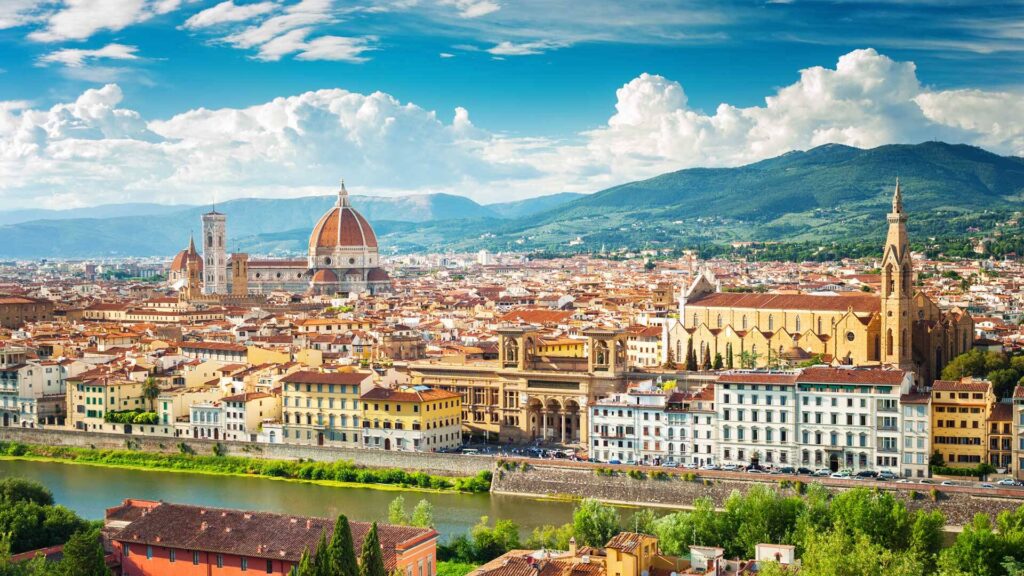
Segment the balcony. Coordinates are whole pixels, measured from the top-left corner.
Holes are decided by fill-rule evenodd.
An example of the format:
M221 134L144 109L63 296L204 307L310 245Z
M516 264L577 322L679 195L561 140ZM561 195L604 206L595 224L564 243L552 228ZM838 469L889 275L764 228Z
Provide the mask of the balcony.
M881 446L876 450L880 453L896 453L898 452L898 448L894 446Z

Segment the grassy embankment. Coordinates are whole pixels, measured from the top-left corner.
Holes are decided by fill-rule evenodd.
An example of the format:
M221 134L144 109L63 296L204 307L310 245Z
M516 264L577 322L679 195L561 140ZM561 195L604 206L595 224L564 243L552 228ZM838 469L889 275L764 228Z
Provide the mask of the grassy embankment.
M217 455L211 456L195 455L184 442L178 444L179 454L150 453L133 450L103 450L73 447L32 445L15 442L0 442L0 459L15 459L74 463L108 467L239 476L245 476L386 489L411 489L435 491L486 492L490 489L491 472L485 471L471 477L451 477L428 474L423 472L410 472L396 468L367 468L358 466L349 461L326 462L269 460L254 458Z

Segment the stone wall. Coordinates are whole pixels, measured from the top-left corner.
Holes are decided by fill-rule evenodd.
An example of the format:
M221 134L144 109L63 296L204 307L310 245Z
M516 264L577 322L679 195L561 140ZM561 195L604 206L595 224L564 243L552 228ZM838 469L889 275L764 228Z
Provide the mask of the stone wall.
M130 439L134 449L155 453L179 453L179 443L183 442L197 454L212 454L215 445L219 443L224 447L226 455L269 459L326 461L347 460L366 467L383 468L393 467L452 476L470 476L493 467L495 459L485 456L384 451L380 450L318 446L305 446L285 444L265 444L185 438L161 437L48 429L0 428L0 441L15 441L27 444L80 447L102 449L126 449Z
M756 484L768 484L787 494L795 493L792 487L782 488L778 481L769 476L748 480L697 477L693 480L686 480L682 473L672 471L668 479L658 480L648 476L643 479L630 478L622 471L613 476L598 475L593 468L574 467L562 465L530 464L526 469L506 470L499 467L494 476L491 492L548 497L594 498L612 503L677 508L690 507L697 498L708 497L720 508L735 489L744 492ZM942 491L933 502L929 488L919 488L912 499L911 490L895 489L891 490L905 501L910 509L939 509L944 513L949 526L961 526L969 522L976 513L989 513L994 517L999 511L1015 509L1024 505L1024 493L1018 498L980 495ZM871 480L856 483L866 487L880 486ZM831 493L849 488L826 486Z

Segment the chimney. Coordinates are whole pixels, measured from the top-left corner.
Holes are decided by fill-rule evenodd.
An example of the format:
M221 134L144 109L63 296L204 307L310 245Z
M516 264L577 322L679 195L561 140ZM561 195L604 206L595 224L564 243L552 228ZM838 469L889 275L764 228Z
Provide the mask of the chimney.
M206 531L208 528L208 523L205 521L204 520L201 524L200 530L202 531Z
M569 554L571 557L575 557L577 553L577 544L575 538L571 537L569 541Z
M311 529L312 525L311 519L307 519L306 522L306 529L309 530Z

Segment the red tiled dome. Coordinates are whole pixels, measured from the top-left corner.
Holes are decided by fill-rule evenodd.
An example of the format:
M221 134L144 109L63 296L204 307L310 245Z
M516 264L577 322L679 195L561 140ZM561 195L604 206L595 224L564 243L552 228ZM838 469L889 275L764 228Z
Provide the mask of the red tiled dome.
M363 216L349 206L335 206L328 211L315 226L310 237L310 251L319 248L332 248L337 246L350 247L377 247L377 240L373 230Z
M312 283L317 284L330 284L338 282L338 277L333 271L326 269L322 269L315 272L312 278Z
M368 272L367 281L371 282L375 282L388 281L389 277L388 273L384 270L380 268L373 268Z
M171 264L170 272L179 272L183 273L187 271L187 263L191 260L198 263L198 270L202 272L203 266L203 262L202 258L195 249L194 241L190 239L189 247L176 254Z

